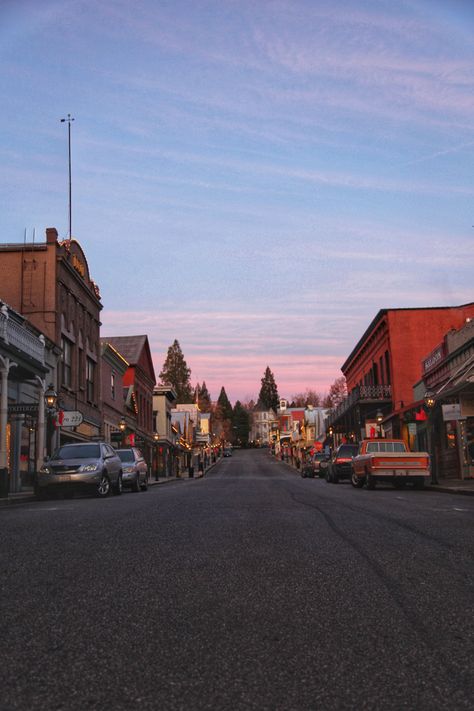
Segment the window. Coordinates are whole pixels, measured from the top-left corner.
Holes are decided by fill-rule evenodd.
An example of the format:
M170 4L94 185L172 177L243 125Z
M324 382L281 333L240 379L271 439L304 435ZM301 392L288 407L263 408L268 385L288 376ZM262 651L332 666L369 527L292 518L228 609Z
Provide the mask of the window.
M89 358L87 358L86 367L86 391L87 399L90 403L94 401L95 387L95 363Z
M111 374L111 384L110 382L111 388L111 397L114 401L115 399L116 388L115 383L115 374L113 371Z
M62 336L61 343L62 350L61 361L61 369L62 385L69 388L72 386L72 344L69 340Z

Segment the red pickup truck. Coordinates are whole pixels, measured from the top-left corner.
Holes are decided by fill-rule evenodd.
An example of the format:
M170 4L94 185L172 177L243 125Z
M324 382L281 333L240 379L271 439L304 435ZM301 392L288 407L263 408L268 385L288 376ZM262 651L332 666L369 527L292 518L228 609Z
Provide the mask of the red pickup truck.
M352 459L352 473L351 482L354 487L360 488L365 484L368 489L374 489L378 480L393 484L396 488L401 488L408 482L412 482L415 487L422 488L425 482L430 476L430 463L429 454L425 452L408 452L404 440L379 438L381 439L365 439L360 443L359 454Z

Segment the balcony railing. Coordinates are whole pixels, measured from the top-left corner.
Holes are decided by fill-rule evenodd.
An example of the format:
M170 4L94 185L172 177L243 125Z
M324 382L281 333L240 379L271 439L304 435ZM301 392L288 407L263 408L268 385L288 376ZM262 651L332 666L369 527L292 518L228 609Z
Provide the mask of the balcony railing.
M384 401L391 400L392 390L390 385L365 385L356 387L330 414L328 418L329 424L335 421L357 403L367 401Z
M21 324L16 321L2 312L0 312L0 339L9 345L13 346L26 355L44 365L45 344L41 338L36 336Z

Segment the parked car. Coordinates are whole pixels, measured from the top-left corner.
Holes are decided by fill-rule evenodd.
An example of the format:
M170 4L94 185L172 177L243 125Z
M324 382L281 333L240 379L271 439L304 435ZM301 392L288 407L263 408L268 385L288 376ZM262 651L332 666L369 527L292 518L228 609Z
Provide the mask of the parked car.
M116 451L106 442L83 442L60 446L42 466L35 480L35 493L38 498L44 498L47 494L60 491L91 490L100 498L107 497L111 490L117 495L122 493L122 463Z
M313 467L315 475L322 477L326 474L321 474L322 470L321 467L322 463L329 460L329 455L323 451L319 451L321 452L316 452L313 456ZM323 467L324 470L324 464Z
M340 444L332 455L326 474L326 481L333 483L337 483L342 479L351 479L352 475L352 460L358 453L358 444Z
M325 479L327 475L328 470L331 459L331 454L329 453L325 453L323 458L319 461L319 465L318 474L319 478L321 478Z
M116 450L119 457L122 463L123 477L123 486L131 488L133 492L146 491L148 487L148 466L139 448L131 447Z
M232 450L228 448L226 448L225 450L224 448L223 456L226 457L232 457Z
M314 476L314 467L312 459L311 459L303 463L303 464L301 468L301 477L304 478L313 478Z

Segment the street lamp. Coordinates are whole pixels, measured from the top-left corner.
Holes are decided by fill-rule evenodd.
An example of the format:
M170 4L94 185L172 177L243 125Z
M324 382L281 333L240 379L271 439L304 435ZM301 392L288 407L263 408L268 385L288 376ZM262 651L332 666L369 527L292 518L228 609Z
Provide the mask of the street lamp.
M44 394L44 398L46 406L49 410L54 410L57 402L57 394L52 384L50 384Z
M431 470L432 484L438 484L436 468L436 462L433 449L432 424L432 415L436 402L434 393L430 391L427 391L424 396L424 403L427 410L428 417L427 422L427 438L428 450L430 457Z
M122 417L120 420L118 425L119 427L120 432L124 432L126 428L126 422L124 418Z
M58 399L57 393L51 383L44 393L44 398L47 411L47 431L46 442L47 456L50 457L52 453L53 427L53 417L56 411L56 406Z

